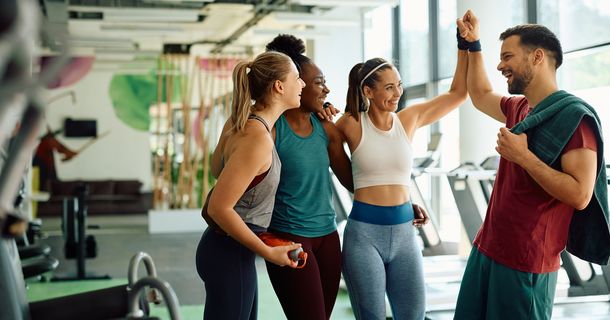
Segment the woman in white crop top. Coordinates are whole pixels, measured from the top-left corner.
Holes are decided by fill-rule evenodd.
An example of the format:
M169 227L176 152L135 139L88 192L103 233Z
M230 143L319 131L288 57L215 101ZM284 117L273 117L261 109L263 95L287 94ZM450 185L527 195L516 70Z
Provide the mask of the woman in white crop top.
M417 244L415 227L426 223L428 218L426 213L410 201L409 188L413 155L411 144L416 129L434 122L459 106L467 97L466 79L467 65L467 51L458 49L458 61L450 91L430 100L408 107L397 113L398 103L403 91L399 73L393 65L381 58L372 59L354 66L350 72L346 112L336 125L344 134L351 152L352 170L354 181L354 204L344 233L343 248L343 271L355 316L359 319L385 319L385 292L389 299L394 319L423 319L425 311L425 293L421 252Z

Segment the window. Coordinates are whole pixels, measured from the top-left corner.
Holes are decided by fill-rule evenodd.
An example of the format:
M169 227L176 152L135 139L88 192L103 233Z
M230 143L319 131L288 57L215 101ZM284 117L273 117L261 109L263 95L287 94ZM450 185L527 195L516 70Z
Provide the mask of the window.
M595 45L610 42L610 5L610 1L590 0L576 0L572 1L567 5L560 0L539 0L538 7L538 23L543 24L557 34L561 41L564 51L570 51Z
M443 241L457 242L460 240L461 222L459 213L456 206L452 191L446 177L440 176L438 180L438 197L433 204L437 211L438 217L438 226L441 233ZM461 106L438 121L438 130L442 135L441 142L439 146L440 150L439 166L445 170L452 170L460 165L460 143L465 143L460 140L459 119L459 108L467 106ZM443 93L449 90L453 78L441 80L438 84L438 92Z
M610 33L606 30L610 30L610 2L593 0L576 0L571 2L569 6L558 7L559 0L538 0L538 22L550 28L560 39L564 52L571 52L564 55L564 62L558 71L559 87L584 99L594 107L600 117L604 131L604 141L610 141L610 111L606 104L610 99L610 73L602 71L610 69ZM610 148L605 148L605 158L610 157Z
M393 36L392 29L392 7L388 5L384 5L368 11L364 15L364 55L365 61L372 58L379 57L383 58L387 60L392 60L392 40Z
M438 40L439 60L438 62L439 78L448 78L453 76L457 59L456 22L456 18L458 17L456 0L438 0L439 4L438 5L439 10L438 19Z
M399 42L400 40L400 55L399 59L400 63L399 68L403 83L408 86L425 83L430 79L429 66L431 62L429 58L430 54L429 41L429 7L428 0L422 1L414 1L402 0L400 3L400 13L401 21Z
M605 143L610 141L610 109L607 102L610 101L610 73L606 72L599 72L599 70L610 70L610 45L596 49L581 51L571 54L565 56L563 65L559 68L560 88L565 90L582 98L594 107L602 123ZM604 155L606 159L610 159L610 148L606 147Z

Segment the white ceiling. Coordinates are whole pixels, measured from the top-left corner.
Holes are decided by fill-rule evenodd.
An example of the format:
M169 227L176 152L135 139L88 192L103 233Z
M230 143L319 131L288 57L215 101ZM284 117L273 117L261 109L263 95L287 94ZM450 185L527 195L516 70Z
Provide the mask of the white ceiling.
M105 62L114 63L118 61L147 60L153 61L163 50L164 44L191 44L191 54L208 55L215 49L224 53L241 53L256 52L280 32L291 33L304 38L314 38L323 34L317 26L333 26L357 25L361 22L356 18L342 18L335 12L346 6L355 7L370 8L385 4L395 4L397 0L268 0L264 1L162 0L42 0L52 40L55 34L67 31L71 49L76 54L96 54L96 62Z

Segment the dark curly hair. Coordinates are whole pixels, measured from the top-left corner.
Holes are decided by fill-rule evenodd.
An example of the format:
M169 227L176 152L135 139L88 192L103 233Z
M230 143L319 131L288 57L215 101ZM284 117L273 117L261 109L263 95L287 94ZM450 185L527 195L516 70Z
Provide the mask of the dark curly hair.
M283 53L289 56L293 61L297 67L300 74L304 65L307 64L312 63L311 59L304 55L305 51L305 45L303 40L299 39L292 35L286 34L278 34L271 42L266 45L266 51L275 51Z

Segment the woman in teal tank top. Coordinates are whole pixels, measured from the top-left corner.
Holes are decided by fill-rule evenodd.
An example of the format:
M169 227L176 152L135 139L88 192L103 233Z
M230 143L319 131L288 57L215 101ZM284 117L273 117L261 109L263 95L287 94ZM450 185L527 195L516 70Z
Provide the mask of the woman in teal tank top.
M344 150L342 136L331 120L337 110L331 105L324 108L326 97L330 91L326 86L323 73L309 58L304 55L305 49L303 41L290 35L280 35L267 45L267 50L278 51L286 54L293 59L306 86L301 93L301 106L297 109L287 110L277 121L274 128L275 145L282 163L282 167L271 224L268 230L288 240L302 244L302 248L308 255L307 264L301 269L282 268L267 262L268 274L287 318L292 319L324 320L329 319L337 296L341 272L341 260L340 243L335 220L329 165L344 186L352 192L353 186L350 161Z

